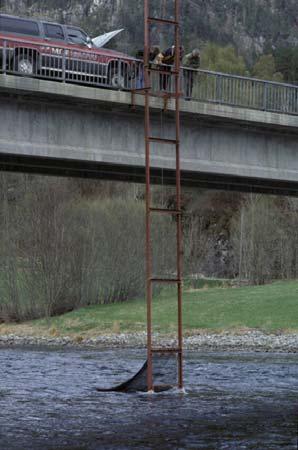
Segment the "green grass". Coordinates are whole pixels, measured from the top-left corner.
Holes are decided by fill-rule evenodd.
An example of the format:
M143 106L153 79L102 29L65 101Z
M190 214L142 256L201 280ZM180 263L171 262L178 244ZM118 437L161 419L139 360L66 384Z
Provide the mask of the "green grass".
M266 332L287 331L298 331L298 281L290 282L276 282L270 285L236 288L228 287L224 288L210 287L197 290L185 290L183 297L183 314L184 330L191 332L195 330L220 331L228 330L259 329ZM83 308L58 317L30 322L25 325L34 332L56 335L68 335L89 336L109 332L124 332L145 330L146 314L145 299L137 299L118 304L102 305ZM174 289L165 289L153 301L153 322L157 331L170 333L175 331L177 320L176 297ZM21 324L14 327L22 327Z

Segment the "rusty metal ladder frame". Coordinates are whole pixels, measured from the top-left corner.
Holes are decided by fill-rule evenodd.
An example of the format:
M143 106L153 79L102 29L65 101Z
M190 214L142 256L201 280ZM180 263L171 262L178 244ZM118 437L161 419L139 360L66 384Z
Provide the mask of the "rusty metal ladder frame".
M180 42L180 29L179 25L180 7L180 0L174 0L175 12L175 16L174 20L162 18L150 17L149 12L149 6L150 0L144 0L144 35L145 39L144 52L144 86L143 93L145 97L145 153L146 175L146 289L147 311L147 359L148 363L147 378L147 384L148 392L154 391L153 372L153 355L156 353L176 353L178 358L178 388L183 389L183 345L182 322L182 222L181 199L180 151ZM151 69L149 63L150 41L150 27L152 23L172 25L175 29L175 67L170 76L175 76L175 92L170 94L164 92L164 109L167 109L167 105L169 97L174 98L175 106L175 131L176 135L175 139L166 139L151 136L150 115L150 98L155 96L150 87L150 75ZM173 283L177 285L178 316L178 344L177 348L153 348L152 343L152 315L153 283ZM150 143L157 143L175 146L176 152L176 209L152 208L151 203L150 151ZM176 237L177 278L152 278L151 215L154 213L175 215L177 228Z

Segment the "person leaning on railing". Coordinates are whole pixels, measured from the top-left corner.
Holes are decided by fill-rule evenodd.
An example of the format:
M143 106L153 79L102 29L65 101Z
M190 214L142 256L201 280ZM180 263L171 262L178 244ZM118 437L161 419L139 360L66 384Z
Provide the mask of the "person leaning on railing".
M149 59L150 67L153 68L158 69L162 69L162 67L164 56L159 47L157 46L153 46L150 50ZM163 75L159 73L159 89L162 90L163 82ZM151 77L152 85L156 87L156 85L153 81L158 79L153 75L152 79Z
M163 67L164 71L171 72L172 68L171 66L174 66L175 62L175 46L173 45L174 46L170 47L163 52L163 56L162 63L168 67ZM170 82L171 78L171 74L164 74L162 78L162 83L161 90L167 91L168 89L171 90ZM179 50L179 54L180 60L181 62L183 57L184 51L184 47L180 45Z
M195 70L198 70L200 67L200 53L199 49L194 49L191 53L187 54L183 59L182 64L187 69L183 71L184 79L185 98L186 100L190 100L192 96L192 93L194 81L196 74Z
M156 69L161 63L162 65L163 55L158 46L152 46L149 50L149 68L155 67ZM141 90L144 86L144 71L143 64L139 64L138 67L136 77L136 88ZM140 60L144 58L144 50L139 50L136 54L136 58Z
M149 62L153 64L161 64L163 59L163 54L162 54L160 49L159 46L155 45L157 46L153 46L150 48L149 57Z

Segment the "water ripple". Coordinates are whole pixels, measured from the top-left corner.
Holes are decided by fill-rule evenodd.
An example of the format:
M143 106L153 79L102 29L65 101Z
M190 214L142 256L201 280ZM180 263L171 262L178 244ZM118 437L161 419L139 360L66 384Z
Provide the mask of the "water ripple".
M143 362L145 352L128 350L96 351L62 349L55 351L40 350L0 349L0 450L41 450L156 449L160 450L175 449L225 449L296 450L297 438L297 417L298 367L296 355L266 354L190 353L186 355L185 376L187 396L175 391L151 395L144 394L96 393L96 386L107 387L123 381L138 370Z

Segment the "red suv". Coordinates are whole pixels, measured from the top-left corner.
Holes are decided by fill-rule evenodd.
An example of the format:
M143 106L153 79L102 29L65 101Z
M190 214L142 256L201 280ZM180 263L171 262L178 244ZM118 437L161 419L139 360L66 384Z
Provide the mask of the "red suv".
M118 88L130 88L133 82L136 71L136 61L127 55L111 50L97 47L89 36L81 29L75 26L58 24L41 20L35 20L0 14L0 68L5 73L12 73L58 80Z

